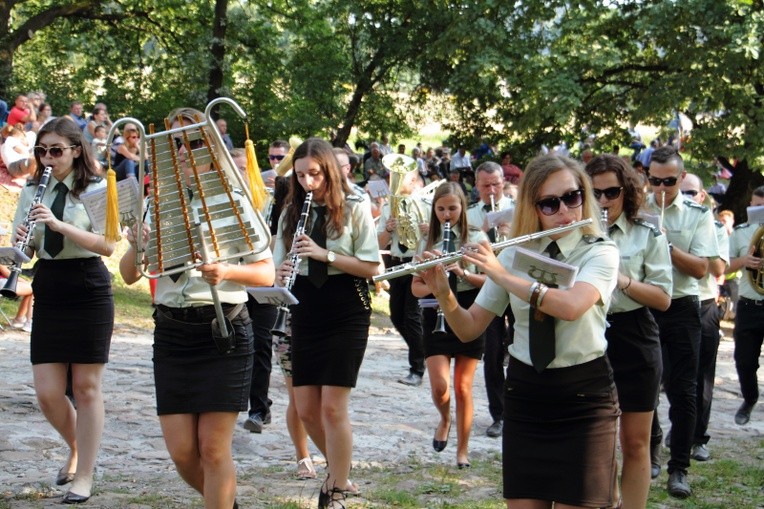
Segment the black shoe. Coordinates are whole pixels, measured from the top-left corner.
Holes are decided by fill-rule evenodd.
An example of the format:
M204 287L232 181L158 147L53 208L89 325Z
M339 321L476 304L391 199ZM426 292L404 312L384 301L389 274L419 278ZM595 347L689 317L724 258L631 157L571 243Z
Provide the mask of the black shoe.
M471 464L467 462L463 463L459 462L457 462L457 465L458 469L463 469L470 468L471 466Z
M494 423L487 428L486 433L487 437L496 438L502 436L503 428L503 420L499 419L499 420L494 421Z
M734 418L736 424L740 425L744 425L749 422L751 413L755 403L750 403L744 402L737 411Z
M58 473L55 481L56 485L61 486L70 483L74 480L75 474L74 472L66 472L63 470L67 467L63 467Z
M62 503L65 504L78 504L83 503L89 500L90 496L85 496L76 494L70 491L69 491L63 496Z
M670 449L671 445L671 430L669 430L669 431L666 435L664 444L667 449Z
M669 479L667 485L668 493L673 497L683 499L689 497L692 493L687 477L687 472L680 470L669 473Z
M405 385L412 386L416 387L422 385L422 375L415 373L410 373L406 377L398 380L398 382Z
M659 439L651 443L650 451L651 471L651 479L655 479L659 476L661 468L661 440Z
M265 416L259 413L254 414L249 416L243 423L243 427L248 430L252 433L262 433L264 425L271 423L271 415L269 411Z
M693 460L700 461L708 461L710 458L710 453L707 448L705 444L696 444L692 446L691 452L691 456Z

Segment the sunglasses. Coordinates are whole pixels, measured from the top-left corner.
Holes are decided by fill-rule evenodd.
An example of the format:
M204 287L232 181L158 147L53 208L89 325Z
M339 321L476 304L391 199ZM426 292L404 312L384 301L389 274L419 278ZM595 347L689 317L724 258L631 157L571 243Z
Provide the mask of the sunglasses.
M57 146L48 147L40 146L34 146L34 153L36 157L41 158L49 155L54 158L61 158L65 150L73 148L78 145L71 145L69 146L63 146L65 147Z
M594 188L593 192L595 199L599 200L603 194L607 200L613 200L618 198L621 194L623 186L620 187L612 187L604 189L598 189Z
M275 160L280 161L284 159L285 157L285 155L270 155L269 153L269 160Z
M204 144L204 139L195 139L193 140L189 140L189 145L191 150L195 150L201 148ZM183 139L178 137L174 137L175 144L177 150L184 146Z
M662 184L666 187L670 187L675 186L678 180L678 177L670 177L664 178L652 177L648 177L648 182L653 186L658 186Z
M699 193L699 191L693 190L684 190L686 191L682 191L682 194L687 196L694 197Z
M577 208L581 206L583 202L583 195L581 189L577 189L558 197L551 197L536 201L536 206L543 215L550 216L555 214L559 211L561 201L569 209Z

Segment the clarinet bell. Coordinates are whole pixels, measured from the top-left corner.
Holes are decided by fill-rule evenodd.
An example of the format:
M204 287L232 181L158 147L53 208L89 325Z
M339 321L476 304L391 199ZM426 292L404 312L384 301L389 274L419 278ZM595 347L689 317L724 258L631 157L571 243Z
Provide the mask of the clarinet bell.
M270 332L273 335L282 338L286 336L287 326L287 319L289 311L287 307L282 306L277 309L277 317L275 322Z
M445 320L443 311L438 307L436 318L436 322L435 327L432 331L432 334L444 334L447 332L445 326Z
M14 300L18 298L18 296L16 292L17 288L18 278L21 270L15 270L15 268L10 271L7 279L5 284L1 290L0 288L0 295L5 298Z

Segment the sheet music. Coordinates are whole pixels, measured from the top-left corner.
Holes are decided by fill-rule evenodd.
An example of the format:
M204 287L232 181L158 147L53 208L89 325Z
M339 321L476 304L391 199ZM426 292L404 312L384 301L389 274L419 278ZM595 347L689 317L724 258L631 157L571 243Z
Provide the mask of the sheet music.
M764 206L750 206L746 209L748 221L749 224L764 224Z
M269 304L277 306L285 306L298 304L299 302L290 291L283 287L248 287L247 289L248 293L252 295L259 304Z
M554 284L563 289L573 286L578 271L578 267L552 259L545 255L540 254L521 247L517 247L515 254L512 268L529 275L533 279L547 285Z
M137 180L133 178L127 178L117 183L117 190L119 201L119 207L120 223L124 226L130 226L140 213L140 190ZM107 200L107 189L104 187L97 190L82 194L80 198L84 205L89 218L93 226L93 231L100 234L105 232Z
M367 190L370 196L374 199L390 195L390 190L388 185L385 180L369 180L367 183Z

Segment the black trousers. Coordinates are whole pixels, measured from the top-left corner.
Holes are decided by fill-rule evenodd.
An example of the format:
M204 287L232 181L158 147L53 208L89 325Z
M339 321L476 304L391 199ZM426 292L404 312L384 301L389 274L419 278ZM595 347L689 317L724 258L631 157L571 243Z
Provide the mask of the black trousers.
M275 322L277 314L277 307L270 304L260 304L250 295L247 306L252 321L251 325L254 339L253 366L249 396L249 416L259 413L264 417L268 413L272 402L268 397L270 378L272 366L272 336L270 331Z
M735 320L734 337L735 346L734 357L742 394L746 403L753 404L758 401L759 393L757 374L764 336L764 299L754 301L740 296L737 308Z
M422 376L425 371L425 358L422 335L421 315L418 304L418 300L411 292L412 275L406 275L389 280L390 288L389 292L390 298L389 303L391 320L395 328L402 336L408 347L408 359L410 372ZM399 264L402 260L392 257L393 264Z
M503 419L504 407L504 387L505 381L504 360L508 345L512 343L513 335L514 317L508 305L505 314L493 318L485 332L485 346L483 363L485 384L489 407L489 412L494 422Z
M711 436L707 432L709 423L713 394L717 355L720 341L720 311L714 299L708 299L700 302L701 336L696 392L697 396L696 406L697 414L693 444L707 444Z
M663 383L669 402L669 417L671 424L671 440L670 447L671 457L668 463L669 473L679 470L687 470L690 464L690 454L696 424L696 391L701 330L699 303L696 295L672 299L671 306L665 312L651 310L658 324L662 348L663 364Z

